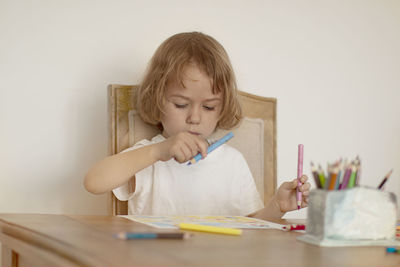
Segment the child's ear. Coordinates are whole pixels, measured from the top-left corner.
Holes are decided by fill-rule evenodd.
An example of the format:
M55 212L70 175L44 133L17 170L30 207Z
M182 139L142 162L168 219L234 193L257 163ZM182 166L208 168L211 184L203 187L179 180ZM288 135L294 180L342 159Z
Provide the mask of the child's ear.
M163 130L163 126L161 122L160 122L156 125L158 129L162 132Z

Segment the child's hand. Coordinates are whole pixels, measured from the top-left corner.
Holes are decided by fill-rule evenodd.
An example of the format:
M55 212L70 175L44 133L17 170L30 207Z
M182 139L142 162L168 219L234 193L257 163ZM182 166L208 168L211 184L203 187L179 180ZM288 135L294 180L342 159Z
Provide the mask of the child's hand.
M298 209L297 208L296 191L298 182L295 178L292 182L285 182L279 187L275 197L281 211L282 212L286 212ZM305 174L300 179L301 183L300 190L302 193L302 199L301 208L307 207L308 203L309 190L311 186L310 183L307 182L308 178Z
M176 135L170 137L163 142L159 143L159 160L163 161L167 161L173 158L180 163L185 162L193 158L196 154L201 153L203 158L207 157L207 152L208 144L206 140L196 135L191 134L188 132L181 132Z

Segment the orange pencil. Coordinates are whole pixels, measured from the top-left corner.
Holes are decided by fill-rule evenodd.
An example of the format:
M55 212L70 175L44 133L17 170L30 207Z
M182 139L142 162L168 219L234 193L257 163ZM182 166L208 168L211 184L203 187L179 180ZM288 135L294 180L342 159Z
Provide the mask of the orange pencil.
M337 173L332 172L331 176L331 180L330 181L328 190L334 190L335 188L337 176Z
M333 190L335 189L338 173L338 171L336 167L334 167L332 172L331 174L330 183L328 189L329 190Z

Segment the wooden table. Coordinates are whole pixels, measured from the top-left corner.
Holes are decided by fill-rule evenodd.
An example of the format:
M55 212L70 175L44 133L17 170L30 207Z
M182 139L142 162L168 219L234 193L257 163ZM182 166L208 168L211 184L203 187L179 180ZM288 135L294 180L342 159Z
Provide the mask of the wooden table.
M0 214L0 240L2 244L2 266L108 266L229 266L349 266L400 266L400 255L394 254L386 254L384 247L330 248L321 248L295 240L299 233L276 230L244 230L242 236L231 236L196 232L193 237L185 240L131 240L127 241L114 239L111 234L121 231L135 231L158 230L121 217L103 216L84 216L21 214Z

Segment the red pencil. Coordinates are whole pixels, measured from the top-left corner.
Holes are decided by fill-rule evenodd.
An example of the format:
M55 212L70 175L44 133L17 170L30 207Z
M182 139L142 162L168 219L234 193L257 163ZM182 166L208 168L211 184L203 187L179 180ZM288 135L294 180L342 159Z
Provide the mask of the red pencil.
M290 224L292 225L287 225L282 227L282 229L286 231L290 231L305 230L305 225L303 224Z

